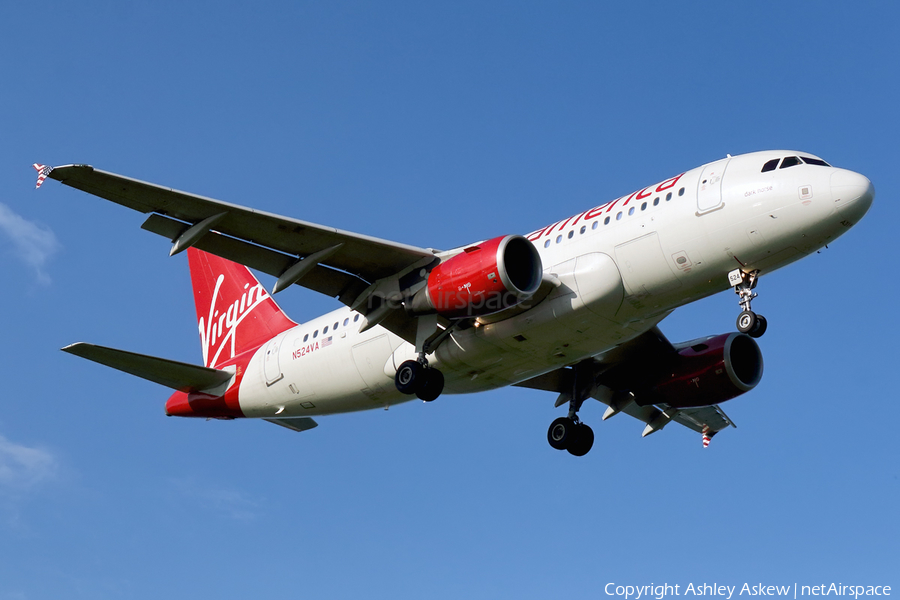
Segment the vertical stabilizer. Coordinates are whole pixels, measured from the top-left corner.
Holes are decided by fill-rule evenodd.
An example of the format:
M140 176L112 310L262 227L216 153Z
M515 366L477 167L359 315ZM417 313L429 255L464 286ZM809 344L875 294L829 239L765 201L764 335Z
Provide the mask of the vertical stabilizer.
M188 256L198 322L199 332L205 367L215 367L244 352L258 347L276 335L296 325L284 313L250 271L245 266L193 248L188 248Z

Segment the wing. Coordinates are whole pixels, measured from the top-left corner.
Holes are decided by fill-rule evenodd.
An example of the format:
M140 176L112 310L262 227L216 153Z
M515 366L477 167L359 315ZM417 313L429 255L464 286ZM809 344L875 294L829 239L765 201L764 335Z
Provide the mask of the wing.
M392 286L378 283L402 277L437 261L434 250L406 245L297 220L172 189L99 170L87 165L69 165L50 169L48 176L62 183L146 214L151 213L142 228L173 240L172 254L192 246L242 264L279 278L275 291L296 283L307 288L333 297L367 315L381 307L383 300L372 301L375 291L380 299L387 297ZM381 324L406 339L415 342L415 325L399 311L393 310L382 316Z
M641 406L634 402L633 395L628 392L631 382L640 381L641 371L647 365L661 360L678 350L665 338L659 328L655 327L640 336L605 353L571 367L565 367L514 385L558 393L557 407L567 402L580 390L608 406L604 420L620 412L627 414L645 423L644 436L659 430L672 420L703 435L704 446L708 445L709 439L724 428L736 427L718 405L693 408L675 408L663 403Z

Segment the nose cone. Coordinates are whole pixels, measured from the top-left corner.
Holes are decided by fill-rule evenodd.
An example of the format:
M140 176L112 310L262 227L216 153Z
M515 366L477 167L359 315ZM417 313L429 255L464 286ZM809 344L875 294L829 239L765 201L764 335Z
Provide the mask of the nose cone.
M858 173L842 169L836 169L831 177L832 196L841 216L854 224L862 218L871 206L875 194L874 187L868 178Z

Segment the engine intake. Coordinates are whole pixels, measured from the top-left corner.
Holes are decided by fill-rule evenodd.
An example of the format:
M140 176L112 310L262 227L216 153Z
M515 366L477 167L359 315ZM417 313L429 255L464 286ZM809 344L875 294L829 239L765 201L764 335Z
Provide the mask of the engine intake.
M539 288L542 276L542 265L540 256L533 244L521 235L508 235L494 238L470 247L441 263L430 272L426 286L415 295L411 305L414 313L436 312L450 318L483 316L517 305L531 297Z

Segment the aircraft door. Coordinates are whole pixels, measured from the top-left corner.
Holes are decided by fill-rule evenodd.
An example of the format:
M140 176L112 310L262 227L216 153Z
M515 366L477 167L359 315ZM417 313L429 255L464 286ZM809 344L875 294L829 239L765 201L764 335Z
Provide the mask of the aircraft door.
M730 158L726 158L715 162L705 166L700 176L698 185L697 200L698 215L709 212L721 207L722 203L722 182L723 176Z
M268 342L265 348L264 361L264 372L267 386L270 386L283 378L283 374L280 367L279 355L280 347L283 336L278 336Z

